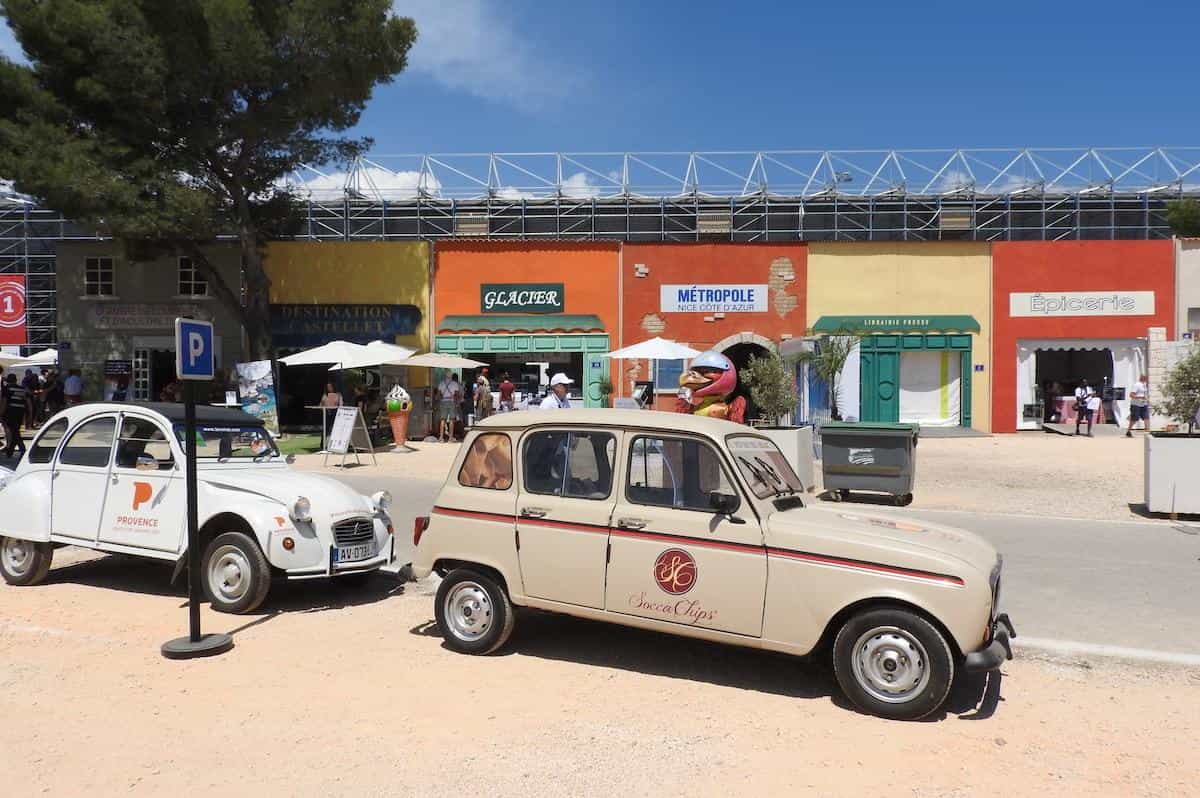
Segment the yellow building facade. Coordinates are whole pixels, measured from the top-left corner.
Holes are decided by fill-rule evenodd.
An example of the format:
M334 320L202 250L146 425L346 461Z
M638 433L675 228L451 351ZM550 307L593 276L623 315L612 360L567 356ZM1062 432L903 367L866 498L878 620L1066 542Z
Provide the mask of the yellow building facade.
M807 291L807 320L815 334L843 332L861 336L858 362L849 365L859 370L857 416L865 421L914 421L926 426L963 426L990 432L991 416L991 246L985 242L908 242L811 242L808 246Z

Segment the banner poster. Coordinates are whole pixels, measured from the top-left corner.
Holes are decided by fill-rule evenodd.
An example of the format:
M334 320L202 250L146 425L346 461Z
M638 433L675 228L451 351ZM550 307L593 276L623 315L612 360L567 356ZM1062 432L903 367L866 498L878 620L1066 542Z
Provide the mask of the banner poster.
M271 433L276 436L280 435L276 395L271 360L235 364L235 369L238 380L238 398L243 411L260 419Z
M133 364L131 360L105 360L104 365L104 381L103 396L105 401L126 401L129 397L129 386L132 379L132 368Z
M0 345L22 345L27 343L26 320L26 287L25 276L5 274L0 276Z

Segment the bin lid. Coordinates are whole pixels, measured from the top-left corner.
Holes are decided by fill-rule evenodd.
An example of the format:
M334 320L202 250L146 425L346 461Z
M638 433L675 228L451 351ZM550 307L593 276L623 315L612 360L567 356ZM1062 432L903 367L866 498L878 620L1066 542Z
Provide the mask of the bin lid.
M820 424L819 428L822 432L826 431L837 432L862 432L866 433L881 432L894 432L901 433L906 432L915 435L919 434L919 425L914 423L857 422L829 422Z

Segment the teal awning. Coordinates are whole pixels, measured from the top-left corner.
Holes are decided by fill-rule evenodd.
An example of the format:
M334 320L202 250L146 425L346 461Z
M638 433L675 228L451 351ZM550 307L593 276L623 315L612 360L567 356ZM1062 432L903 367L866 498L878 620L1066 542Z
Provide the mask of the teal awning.
M947 333L954 332L979 333L981 328L977 320L972 315L942 315L897 314L891 315L843 316L821 316L812 327L813 333L861 335L884 333Z
M438 334L502 334L525 333L581 333L604 332L604 325L598 316L591 314L546 314L542 315L500 314L482 314L478 315L447 315L438 326Z

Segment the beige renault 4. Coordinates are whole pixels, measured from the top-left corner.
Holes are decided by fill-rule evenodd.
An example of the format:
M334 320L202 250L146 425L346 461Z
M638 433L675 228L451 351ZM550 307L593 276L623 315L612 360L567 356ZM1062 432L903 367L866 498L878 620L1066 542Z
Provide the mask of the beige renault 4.
M430 515L415 522L413 576L442 575L434 611L447 646L462 653L487 654L504 645L514 627L516 605L713 641L807 656L831 656L839 685L858 707L885 717L915 720L937 710L946 699L957 670L994 670L1011 657L1012 624L998 610L1002 560L993 547L972 533L863 509L821 508L805 504L805 489L775 444L749 427L715 419L640 410L567 410L502 413L476 425L464 444Z

